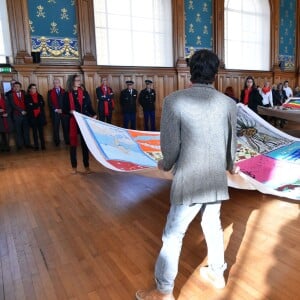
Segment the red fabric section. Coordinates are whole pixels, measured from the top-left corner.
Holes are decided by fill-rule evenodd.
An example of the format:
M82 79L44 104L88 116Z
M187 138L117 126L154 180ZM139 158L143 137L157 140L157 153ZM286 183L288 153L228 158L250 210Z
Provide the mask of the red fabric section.
M70 121L70 134L69 132L70 144L72 146L77 146L78 144L78 138L77 140L78 133L78 129L75 117L72 115L71 114ZM78 88L78 101L80 105L80 112L82 112L83 97L83 93L82 89ZM72 92L69 92L69 97L70 109L71 111L75 111L75 103Z
M244 102L245 105L248 105L249 100L249 96L252 90L252 88L250 89L245 89L245 93Z
M54 108L57 109L59 108L58 101L58 96L56 92L56 90L54 87L51 91L50 95L51 97L51 101Z
M112 93L112 89L111 88L107 86L101 85L102 94L105 96ZM109 108L108 101L104 101L104 115L107 116L109 115ZM114 109L115 104L113 99L111 99L112 103L112 109Z
M21 93L21 99L19 99L16 92L11 93L13 94L13 98L14 104L22 110L25 110L25 104L24 97L23 93L19 92Z
M4 114L6 111L6 106L5 101L1 94L0 95L0 108L4 110Z
M109 112L108 101L104 101L104 115L107 116L109 115Z
M37 104L38 102L38 94L36 93L32 94L30 94L32 98L34 104ZM40 112L40 107L39 107L35 109L33 109L33 111L34 117L37 118L39 116Z
M109 115L109 110L108 101L104 101L104 115L107 116ZM107 87L103 85L101 85L102 94L105 96L107 95L108 87Z
M0 97L0 108L4 110L2 113L3 114L7 113L6 112L6 105L5 100L2 96L1 94ZM4 128L7 133L9 128L8 126L8 123L7 118L2 116Z
M101 85L101 89L104 96L105 95L106 97L108 88L106 85L106 87L103 85Z
M265 87L265 85L262 89L262 92L265 94L267 94L269 91L270 93L271 87Z

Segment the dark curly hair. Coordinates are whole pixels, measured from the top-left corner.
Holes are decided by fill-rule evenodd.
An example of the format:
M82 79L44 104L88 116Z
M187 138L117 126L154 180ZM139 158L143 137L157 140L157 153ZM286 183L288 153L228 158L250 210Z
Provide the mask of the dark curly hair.
M217 74L220 62L218 56L210 50L202 49L200 50L199 50L194 53L189 61L191 79L190 79L192 83L196 83L209 84L213 83L215 80L215 75Z

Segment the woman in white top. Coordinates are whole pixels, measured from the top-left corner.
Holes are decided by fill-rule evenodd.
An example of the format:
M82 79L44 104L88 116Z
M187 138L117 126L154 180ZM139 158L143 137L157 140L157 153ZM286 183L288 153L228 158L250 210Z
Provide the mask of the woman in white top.
M263 88L260 89L260 93L262 97L262 103L264 107L273 107L273 101L272 90L269 82L265 82Z
M286 79L286 81L284 81L283 88L285 91L288 98L293 97L293 92L291 88L289 87L289 83Z

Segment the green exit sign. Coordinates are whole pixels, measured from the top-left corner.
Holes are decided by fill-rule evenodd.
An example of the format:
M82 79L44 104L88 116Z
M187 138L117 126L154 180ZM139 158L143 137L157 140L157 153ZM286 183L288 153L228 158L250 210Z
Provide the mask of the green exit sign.
M12 68L10 67L0 67L0 72L3 73L10 73L12 70Z

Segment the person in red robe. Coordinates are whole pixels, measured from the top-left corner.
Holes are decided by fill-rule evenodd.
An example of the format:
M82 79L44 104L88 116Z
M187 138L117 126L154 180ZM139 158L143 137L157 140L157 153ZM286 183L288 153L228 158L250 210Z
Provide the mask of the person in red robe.
M102 79L102 84L98 87L96 88L97 104L97 113L98 111L100 121L111 123L112 121L112 113L114 109L115 105L114 100L114 94L111 88L108 84L108 80L105 78Z
M17 150L21 150L24 145L27 148L32 148L30 141L30 137L29 132L30 131L28 119L27 112L25 104L25 92L22 88L21 82L16 81L13 85L13 88L10 93L8 93L6 97L8 100L9 104L12 108L12 117L14 126L15 134L15 142Z
M62 113L62 104L65 91L61 86L61 81L56 77L53 81L53 88L48 91L47 97L53 129L53 141L56 146L59 146L61 141L60 136L60 125L62 128L63 136L65 144L68 145L69 143L69 116Z
M45 103L42 95L38 93L36 84L32 83L28 86L27 93L25 99L25 103L28 116L29 125L30 125L32 129L34 144L34 148L36 152L40 149L45 150L45 146L44 129L43 129L46 124L46 119L44 109ZM39 144L40 141L40 146Z
M0 147L1 151L10 151L10 134L13 130L13 125L11 117L11 107L8 102L7 97L6 99L0 90L0 128L1 142Z

